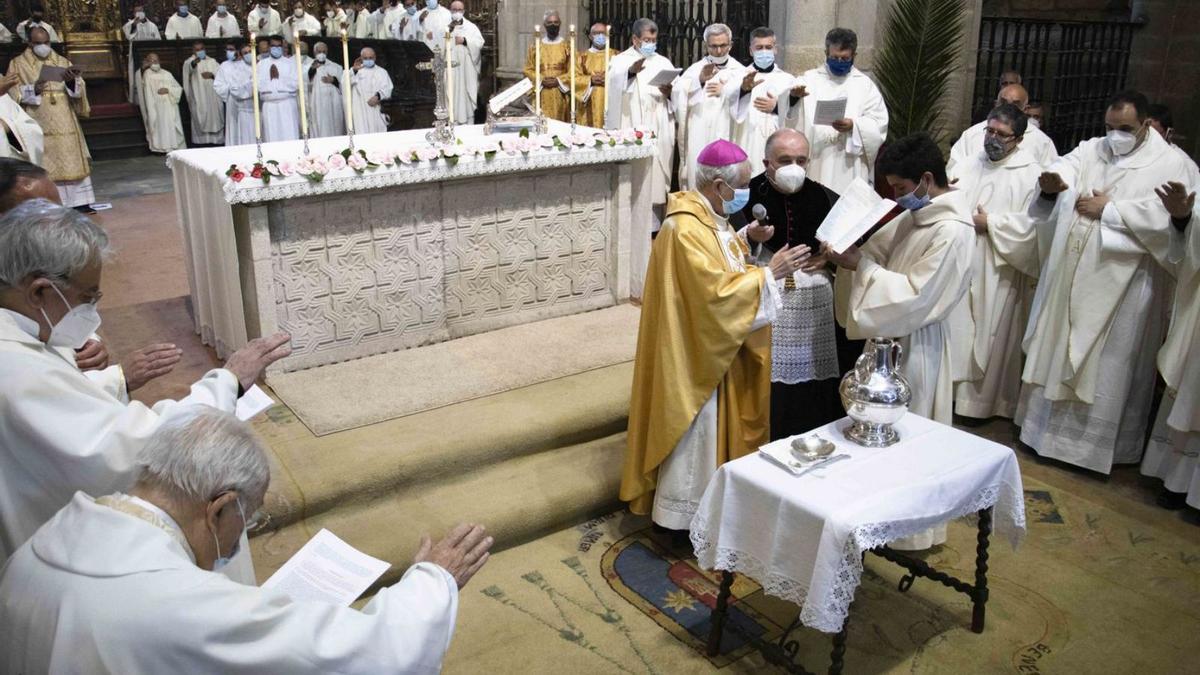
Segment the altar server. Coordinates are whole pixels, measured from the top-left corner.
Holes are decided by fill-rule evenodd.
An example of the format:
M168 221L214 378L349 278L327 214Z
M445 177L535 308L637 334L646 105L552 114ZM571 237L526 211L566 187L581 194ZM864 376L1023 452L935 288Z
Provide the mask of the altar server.
M1026 117L1016 105L1004 103L989 113L983 141L973 156L962 159L947 172L958 190L964 191L978 237L974 251L973 274L968 302L975 328L973 339L968 335L955 336L970 343L967 380L956 385L955 412L970 418L1014 417L1020 392L1023 357L1021 346L1041 263L1037 232L1027 210L1037 195L1037 180L1043 169L1027 150L1023 137L1030 132Z
M971 207L963 190L950 190L941 153L933 139L921 132L894 141L880 159L879 168L905 212L878 230L861 248L853 245L839 255L824 245L823 251L839 268L835 281L835 306L837 317L851 339L882 337L900 338L903 349L902 371L913 389L909 411L945 424L952 424L953 385L965 369L965 354L955 353L953 336L972 332L969 308L964 302L969 289L976 235L972 224ZM946 529L944 524L892 544L896 549L921 550L945 541Z
M768 410L770 390L770 328L779 308L778 280L797 270L810 253L808 247L782 248L764 269L745 265L749 249L727 218L743 208L748 201L750 172L746 153L729 141L717 140L702 151L698 159L697 190L671 194L665 222L652 248L646 280L635 365L627 446L619 495L636 515L650 514L657 525L676 530L687 530L702 495L718 465L750 453L768 441Z
M169 18L165 27L164 36L166 40L175 40L199 38L203 36L204 31L199 18L191 13L186 0L177 0L176 13Z
M251 48L248 44L237 48L232 42L225 46L227 59L221 64L213 81L214 91L224 104L225 114L225 145L231 146L255 143L253 112L251 58Z
M376 53L371 47L364 47L352 67L352 112L355 132L364 134L383 132L387 131L387 121L382 110L383 101L390 98L393 88L393 83L387 71L376 64Z
M210 38L223 38L240 37L241 33L236 17L228 11L226 4L218 4L215 11L209 18L206 25L205 33L205 37Z
M151 152L164 153L187 147L179 109L179 103L183 96L183 89L170 72L161 68L158 53L148 53L145 58L140 85L141 97L140 106L145 124L148 144Z
M321 34L321 24L316 17L306 12L303 2L299 0L293 4L293 11L284 22L285 33L289 39L297 32L302 36Z
M187 98L191 116L191 131L192 143L200 145L222 143L224 138L224 113L222 103L215 90L214 83L220 65L217 60L208 56L203 42L197 40L193 45L193 55L184 62L182 68L184 92Z
M1113 464L1140 461L1155 382L1154 356L1162 342L1174 268L1173 248L1177 247L1167 211L1153 190L1167 182L1186 179L1187 165L1149 124L1146 97L1129 90L1113 97L1105 112L1106 137L1086 140L1039 177L1041 196L1031 205L1030 214L1055 233L1036 293L1024 344L1027 356L1017 422L1022 427L1020 439L1042 455L1108 475Z
M755 177L764 170L764 153L767 139L781 127L781 120L786 118L795 78L777 66L776 59L776 37L772 28L760 27L751 32L751 63L734 86L738 86L735 114L734 139L747 150Z
M247 14L247 26L248 32L263 36L276 35L281 34L282 24L279 12L270 6L269 0L258 0L257 5Z
M340 37L342 28L349 28L351 20L342 6L341 0L332 1L327 0L325 4L325 17L322 22L323 34L329 37Z
M295 60L284 56L283 39L276 37L270 39L268 55L257 64L260 91L259 96L262 106L261 120L263 140L269 142L299 139L298 81Z
M109 251L107 235L79 212L41 200L30 200L0 216L0 380L6 384L0 394L0 504L0 559L5 559L79 490L100 494L128 487L135 474L134 457L163 418L180 404L163 400L150 408L130 399L121 368L108 368L103 378L88 378L77 369L72 351L83 345L101 324L94 305L102 295L99 287L103 262ZM195 384L185 401L233 411L240 388L251 387L266 366L290 353L286 334L255 340L231 356L224 368L211 371ZM178 356L175 349L162 353L163 360Z
M450 94L454 103L454 122L458 124L473 124L477 104L482 52L484 38L476 25L465 17L465 5L463 0L453 0L450 4L451 19L446 29L450 32L452 39L451 58L454 63L452 76L453 90Z
M161 35L157 26L147 18L142 4L135 4L133 7L133 18L122 26L122 30L126 39L130 41L155 40L161 39Z
M32 29L39 28L45 30L48 36L48 41L56 43L61 42L61 38L52 25L46 22L44 18L44 7L39 3L36 2L30 5L30 13L28 18L18 23L14 31L19 38L25 42L32 42L31 33Z
M978 157L989 122L986 119L964 131L952 147L947 166L948 170L953 170L958 162ZM1058 159L1057 149L1051 139L1037 127L1030 125L1021 141L1021 146L1041 167L1048 167ZM1010 84L1000 89L994 106L1009 104L1024 112L1028 106L1028 94L1021 84Z
M743 65L731 57L732 33L726 24L714 23L705 27L703 37L707 55L684 70L672 92L673 104L678 127L676 132L680 155L679 170L679 183L683 189L695 189L696 159L702 149L715 140L733 140L735 111L738 91L737 84L743 76ZM753 152L744 144L739 143L751 156L751 167L754 172Z
M631 47L614 58L610 64L610 88L608 99L606 128L615 129L636 127L652 130L656 135L657 154L651 172L651 201L655 208L652 230L657 231L671 183L672 160L675 147L675 122L671 103L672 85L653 86L649 83L664 69L674 69L669 59L657 53L658 26L650 19L642 18L635 21L631 27L632 39Z
M804 73L791 97L789 114L802 117L796 128L802 129L812 144L809 173L814 179L840 193L857 177L874 183L874 163L887 134L888 114L882 95L872 80L854 66L858 42L854 31L843 28L834 28L827 33L825 41L826 63ZM820 101L831 101L847 98L844 116L829 125L815 125L815 115Z
M0 670L7 672L53 672L60 669L93 673L438 673L455 628L459 591L487 561L493 540L479 525L461 525L435 544L424 537L413 564L399 582L380 590L362 610L310 599L294 599L284 590L241 585L209 570L221 568L245 531L253 527L269 484L270 468L265 448L248 425L223 412L193 405L162 424L137 458L138 479L128 492L78 492L13 558L0 577Z
M1196 208L1196 190L1189 191L1182 183L1172 181L1156 190L1176 229L1183 230L1186 241L1180 266L1171 323L1166 339L1157 356L1157 363L1166 388L1141 467L1141 473L1162 479L1164 483L1159 505L1169 508L1182 508L1184 504L1200 509L1200 208Z
M343 66L327 59L328 47L324 42L317 42L314 46L315 57L313 63L306 72L306 78L309 88L309 120L311 137L324 137L345 135L346 130L342 89Z
M49 43L50 35L42 28L32 28L28 48L9 62L8 74L20 77L20 86L12 88L9 93L45 131L43 164L58 187L62 203L69 207L88 206L95 199L90 174L90 154L78 117L87 117L90 113L85 80L71 62L53 51ZM45 65L63 68L62 76L51 81L41 80L41 70Z
M587 78L587 87L580 97L581 108L578 112L578 124L598 128L604 128L605 108L608 96L605 87L605 67L618 53L609 46L605 23L596 23L591 26L589 33L590 46L580 57L580 73Z
M14 72L0 78L0 157L21 159L36 164L41 164L44 150L44 134L41 126L8 93L20 85L20 76Z

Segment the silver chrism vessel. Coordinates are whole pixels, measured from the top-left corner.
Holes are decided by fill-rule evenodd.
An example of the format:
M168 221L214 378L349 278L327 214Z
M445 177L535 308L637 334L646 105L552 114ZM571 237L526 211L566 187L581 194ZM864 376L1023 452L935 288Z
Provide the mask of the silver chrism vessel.
M908 410L912 395L910 385L899 371L903 351L899 340L891 338L874 338L866 340L863 354L859 356L854 367L842 378L839 390L843 406L854 423L844 432L847 438L865 447L887 447L899 441L899 435L893 426Z

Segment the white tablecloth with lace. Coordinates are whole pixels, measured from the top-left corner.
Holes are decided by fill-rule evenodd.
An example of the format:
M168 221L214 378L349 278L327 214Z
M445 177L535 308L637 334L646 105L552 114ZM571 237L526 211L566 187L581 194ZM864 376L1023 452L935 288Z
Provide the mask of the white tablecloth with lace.
M615 162L633 163L631 204L635 237L631 243L631 294L640 298L641 282L649 255L651 216L650 171L655 151L654 143L608 148L574 147L569 150L550 149L514 155L499 151L491 160L481 156L462 156L453 166L445 161L399 164L370 170L359 175L347 167L330 172L321 182L311 182L298 175L272 180L269 185L248 177L236 183L225 175L232 165L250 168L256 160L255 145L178 150L168 154L167 165L173 170L177 215L183 230L187 269L197 333L223 357L247 343L247 333L232 205L258 204L292 198L358 191ZM355 147L371 153L426 146L424 129L355 136ZM295 163L303 154L303 142L298 140L263 144L263 159ZM310 155L323 158L347 148L345 136L311 139ZM467 147L486 139L482 125L458 126L457 136ZM566 137L570 132L570 125L552 120L547 133ZM514 133L496 133L489 138L498 142L517 137ZM538 187L531 184L528 193L512 196L514 200L529 200ZM599 130L578 127L582 135Z
M862 573L862 552L994 505L994 528L1015 547L1026 530L1022 486L1017 460L1012 449L909 413L896 425L902 440L891 448L864 448L846 440L841 431L850 424L846 417L814 431L851 457L796 477L758 452L721 466L708 487L691 526L691 537L701 567L745 574L760 583L766 593L799 604L802 624L831 634L841 630Z

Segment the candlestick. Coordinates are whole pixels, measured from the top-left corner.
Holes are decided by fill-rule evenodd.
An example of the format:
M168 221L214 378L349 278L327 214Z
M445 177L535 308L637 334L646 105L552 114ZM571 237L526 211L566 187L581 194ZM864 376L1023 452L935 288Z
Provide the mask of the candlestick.
M535 85L534 89L535 115L541 116L541 93L542 85L541 62L541 24L536 24L534 30L535 52Z
M254 128L256 143L258 146L258 156L260 160L262 156L261 149L261 142L262 136L259 100L258 63L257 58L257 42L255 33L251 33L250 37L250 41L252 61L251 65L252 71L252 99L254 119Z
M341 31L343 59L343 80L342 85L347 132L350 139L351 148L353 145L352 137L353 135L353 123L351 97L351 92L353 76L350 66L348 47L348 37L346 29L343 27Z
M576 124L576 71L578 70L576 60L576 37L575 24L569 25L569 61L570 75L569 79L570 89L569 95L570 101L570 120L573 132Z
M452 81L453 83L453 71L451 55L452 39L451 33L449 28L447 28L444 41L443 54L445 62L445 91L446 105L448 118L451 123L455 122Z
M298 30L294 32L293 50L297 68L299 105L301 125L301 133L305 143L305 155L308 155L307 143L308 139L308 125L306 105L305 84L302 56L300 50L300 35Z
M607 129L607 114L609 75L610 57L611 52L608 46L611 26L605 24L604 71L604 99L605 103L604 108L604 118L602 122Z

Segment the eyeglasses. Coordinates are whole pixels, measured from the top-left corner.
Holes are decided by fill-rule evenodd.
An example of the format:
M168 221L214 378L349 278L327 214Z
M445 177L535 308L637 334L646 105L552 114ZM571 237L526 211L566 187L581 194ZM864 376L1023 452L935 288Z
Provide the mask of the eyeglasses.
M724 44L707 44L706 46L708 50L713 51L727 51L732 47L731 43Z
M989 127L984 130L985 136L990 136L998 138L1002 140L1009 140L1015 138L1015 134L1003 132L997 130Z
M261 508L250 515L245 524L248 532L256 533L265 529L270 525L272 519L270 513L264 511Z

